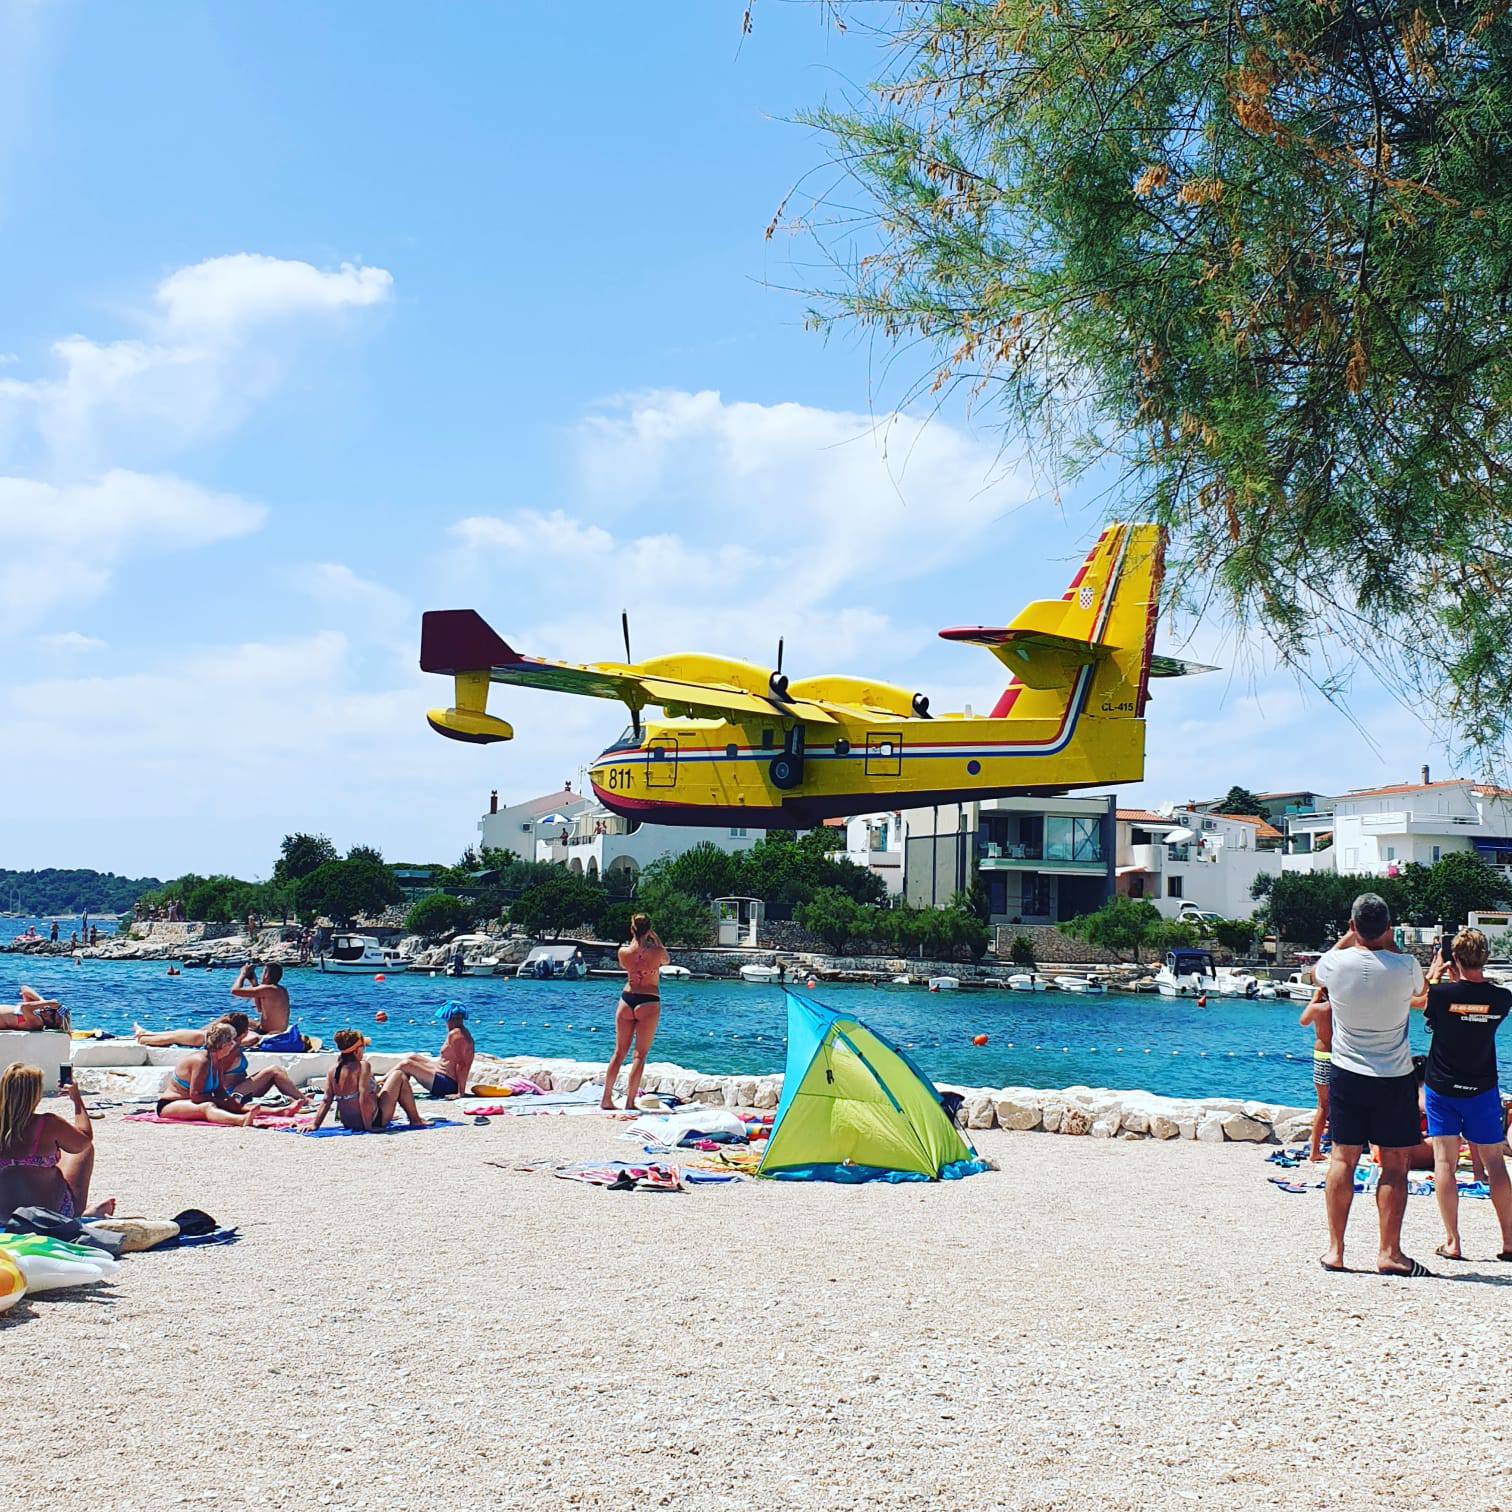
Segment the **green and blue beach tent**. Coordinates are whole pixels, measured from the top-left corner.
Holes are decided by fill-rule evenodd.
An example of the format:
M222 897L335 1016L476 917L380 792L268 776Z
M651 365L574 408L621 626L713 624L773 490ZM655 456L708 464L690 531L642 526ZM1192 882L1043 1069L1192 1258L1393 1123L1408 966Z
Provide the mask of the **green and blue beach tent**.
M789 990L787 994L788 1038L783 1092L758 1175L780 1179L852 1182L956 1179L989 1169L946 1112L931 1082L900 1048L863 1023Z

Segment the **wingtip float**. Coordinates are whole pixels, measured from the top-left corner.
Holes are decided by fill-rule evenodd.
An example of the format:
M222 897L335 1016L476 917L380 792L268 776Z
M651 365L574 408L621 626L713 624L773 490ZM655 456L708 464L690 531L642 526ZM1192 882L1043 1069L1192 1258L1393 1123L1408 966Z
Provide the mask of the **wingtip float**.
M473 610L434 610L422 616L421 670L454 678L454 704L426 715L433 729L451 739L483 744L513 738L512 726L486 712L489 685L499 683L620 701L631 713L631 726L590 767L594 793L609 809L654 823L795 828L857 813L1131 782L1143 777L1145 708L1150 678L1214 670L1153 652L1164 549L1163 531L1150 524L1114 524L1105 529L1061 598L1031 603L1008 626L944 629L945 640L984 647L1007 668L1010 680L989 716L933 712L925 694L872 679L832 675L793 680L776 668L705 654L663 656L640 662L626 660L579 665L520 656ZM642 720L647 708L662 710L662 721Z

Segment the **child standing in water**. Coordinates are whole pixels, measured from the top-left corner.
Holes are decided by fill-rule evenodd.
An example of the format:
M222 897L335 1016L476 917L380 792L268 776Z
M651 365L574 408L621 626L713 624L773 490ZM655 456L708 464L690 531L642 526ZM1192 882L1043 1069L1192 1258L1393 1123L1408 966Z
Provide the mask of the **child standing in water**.
M1315 1036L1313 1052L1313 1076L1317 1105L1312 1124L1309 1158L1314 1163L1323 1159L1321 1144L1328 1125L1329 1091L1332 1039L1332 1012L1326 988L1319 984L1300 1018L1300 1025L1313 1027Z

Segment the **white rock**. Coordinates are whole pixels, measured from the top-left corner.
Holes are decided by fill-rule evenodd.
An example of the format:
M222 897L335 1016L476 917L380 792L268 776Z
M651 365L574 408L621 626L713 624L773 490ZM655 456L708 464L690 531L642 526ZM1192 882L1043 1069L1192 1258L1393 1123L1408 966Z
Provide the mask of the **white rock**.
M766 1109L775 1108L778 1104L780 1096L779 1088L769 1079L764 1079L757 1084L752 1104L757 1109Z
M1051 1094L1046 1097L1042 1105L1041 1116L1043 1128L1049 1132L1059 1132L1066 1108L1065 1102L1058 1096Z
M1196 1139L1203 1142L1223 1142L1225 1138L1224 1128L1225 1118L1222 1113L1212 1112L1202 1117L1196 1128Z
M1193 1139L1197 1138L1198 1122L1196 1115L1183 1114L1177 1118L1178 1136L1183 1139Z
M1149 1113L1141 1106L1130 1106L1123 1109L1121 1121L1121 1131L1137 1135L1142 1135L1150 1132L1151 1120Z
M1088 1132L1091 1138L1111 1139L1117 1132L1117 1124L1107 1117L1097 1117L1092 1123Z
M1270 1125L1262 1120L1236 1113L1223 1120L1221 1124L1223 1136L1230 1141L1264 1142L1270 1136Z
M1181 1125L1174 1119L1163 1113L1156 1113L1149 1118L1149 1131L1155 1138L1163 1140L1182 1137Z
M1040 1102L1017 1089L1005 1089L997 1097L995 1104L998 1126L1011 1130L1034 1130L1041 1126L1042 1118Z
M969 1129L984 1129L994 1127L996 1123L996 1112L993 1098L990 1094L978 1093L968 1098L964 1106L966 1115L966 1124Z

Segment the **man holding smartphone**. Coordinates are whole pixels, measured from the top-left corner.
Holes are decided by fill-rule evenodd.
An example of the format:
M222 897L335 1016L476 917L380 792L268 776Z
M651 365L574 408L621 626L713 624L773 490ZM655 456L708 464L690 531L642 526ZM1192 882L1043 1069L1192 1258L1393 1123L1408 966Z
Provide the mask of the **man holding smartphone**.
M1333 1029L1329 1091L1329 1114L1333 1145L1325 1183L1329 1241L1320 1263L1328 1271L1343 1271L1345 1232L1353 1198L1355 1169L1366 1144L1378 1146L1381 1170L1377 1194L1379 1244L1376 1269L1382 1274L1412 1277L1431 1275L1428 1269L1402 1252L1400 1238L1406 1203L1409 1152L1421 1143L1421 1124L1408 1030L1412 1000L1424 990L1423 970L1415 958L1395 947L1388 905L1378 894L1368 893L1355 898L1349 931L1314 967L1314 980L1327 990L1332 1006Z

